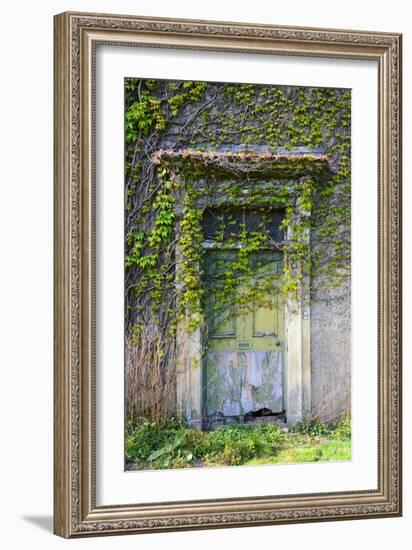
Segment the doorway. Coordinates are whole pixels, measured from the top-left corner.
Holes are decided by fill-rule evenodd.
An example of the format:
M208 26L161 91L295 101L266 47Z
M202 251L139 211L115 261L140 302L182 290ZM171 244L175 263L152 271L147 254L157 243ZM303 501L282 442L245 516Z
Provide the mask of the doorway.
M283 257L281 246L283 236L280 226L283 215L278 210L271 212L265 210L239 210L222 213L217 211L207 212L205 218L205 234L207 238L203 256L203 275L205 295L205 335L203 342L203 415L207 426L233 422L243 423L245 418L262 410L268 411L273 415L284 412L285 328L285 306L281 289L283 273ZM257 234L257 228L265 236L260 247L248 252L246 263L242 236ZM220 219L220 224L216 224L216 218ZM217 230L220 238L216 239Z

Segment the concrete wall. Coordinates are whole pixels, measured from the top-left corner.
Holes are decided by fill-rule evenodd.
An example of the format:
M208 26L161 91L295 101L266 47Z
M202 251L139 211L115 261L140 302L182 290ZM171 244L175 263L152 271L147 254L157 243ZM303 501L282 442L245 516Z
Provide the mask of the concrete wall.
M298 300L298 308L288 308L287 321L289 335L286 347L285 406L289 421L292 425L310 412L324 421L330 421L350 410L351 390L351 356L350 286L338 287L331 290L325 290L319 275L315 279L305 282L305 290ZM220 128L220 117L229 114L237 117L241 128L247 125L241 108L225 96L223 84L209 84L208 90L200 102L204 105L213 105L206 123L198 114L199 103L188 103L174 120L167 126L156 144L157 151L173 151L178 157L178 151L186 148L184 159L189 155L188 150L198 147L220 151L255 150L259 152L268 147L267 137L251 134L251 142L243 143L242 138L250 138L249 134L244 135L237 129L228 132L224 142L210 143L206 127ZM200 344L187 350L184 343L177 372L178 382L178 406L191 422L201 424L201 392L202 378L200 372L192 372L191 362L194 357L196 365L201 364ZM328 134L325 129L322 144L315 149L300 151L320 155L330 152L328 175L307 171L303 174L288 174L288 185L297 184L308 175L322 178L325 182L338 171L341 154L332 148L338 136ZM297 88L279 86L289 99L284 125L293 126L293 112L299 102ZM350 200L347 191L337 190L333 196L326 198L320 194L313 197L313 206L318 201L329 201L326 210L341 206L342 202ZM317 241L324 218L312 216L309 240L313 243L312 251L325 246L324 241ZM222 186L224 178L230 178L234 175L221 171L212 178L216 186L214 193L206 195L208 207L224 192ZM258 128L264 126L270 116L267 109L257 110L248 124ZM350 217L341 220L346 242L350 247ZM179 164L173 166L173 178L179 173ZM274 175L280 180L286 174L282 172ZM325 249L320 251L325 259L329 252ZM310 308L305 298L310 294ZM270 177L261 170L263 178ZM258 94L256 102L263 101ZM342 129L342 135L351 129ZM304 94L312 93L308 87ZM281 146L277 153L285 152ZM237 174L238 184L242 176ZM183 334L180 343L186 341ZM201 177L210 178L209 173ZM199 179L199 188L203 185Z
M340 289L336 289L313 297L311 303L311 401L312 413L318 416L323 421L330 421L350 410L351 402L351 299L348 287Z

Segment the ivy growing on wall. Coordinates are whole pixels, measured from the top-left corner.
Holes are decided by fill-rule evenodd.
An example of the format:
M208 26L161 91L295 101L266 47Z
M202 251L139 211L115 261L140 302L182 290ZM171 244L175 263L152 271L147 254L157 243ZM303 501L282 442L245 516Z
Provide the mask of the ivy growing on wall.
M236 258L222 272L221 303L236 302L236 307L246 307L273 289L280 289L287 299L297 292L304 273L311 273L311 293L327 292L327 288L348 289L350 273L350 154L351 92L343 89L126 79L125 142L125 222L126 322L127 332L137 344L143 329L148 327L162 345L161 361L171 362L176 331L182 322L190 332L202 325L204 320L204 272L202 265L205 237L204 219L206 211L226 212L213 239L213 246L229 247L236 251ZM254 259L258 250L266 249L283 251L284 268L280 274L265 271ZM252 208L261 213L261 221L252 229L235 221L231 213L234 209ZM274 239L266 229L265 216L272 211L282 213L280 228L284 238ZM236 290L240 284L244 290L241 295Z

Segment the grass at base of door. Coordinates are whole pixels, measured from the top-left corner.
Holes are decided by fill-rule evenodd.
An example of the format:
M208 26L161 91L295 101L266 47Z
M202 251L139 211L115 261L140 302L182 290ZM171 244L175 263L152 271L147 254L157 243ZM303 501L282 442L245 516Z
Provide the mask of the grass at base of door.
M298 463L307 462L340 461L351 459L351 435L349 415L346 415L333 425L325 425L312 418L300 423L292 430L286 432L274 424L246 425L229 425L206 431L189 428L179 421L171 420L160 423L142 421L137 424L132 422L128 423L125 447L127 469L159 469L224 466Z

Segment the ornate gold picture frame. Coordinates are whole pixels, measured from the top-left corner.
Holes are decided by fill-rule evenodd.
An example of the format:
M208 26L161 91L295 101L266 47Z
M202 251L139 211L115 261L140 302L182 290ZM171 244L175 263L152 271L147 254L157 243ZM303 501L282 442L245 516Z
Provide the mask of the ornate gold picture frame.
M54 91L55 124L54 129L54 225L55 237L54 274L54 533L64 537L263 525L286 523L401 516L401 62L401 35L392 33L285 27L238 23L165 19L131 16L78 13L64 13L55 16L54 39L55 86ZM173 498L163 501L140 500L137 493L134 503L100 503L96 496L99 484L96 468L99 451L96 441L96 392L99 369L96 359L96 317L99 306L96 291L96 243L99 239L96 223L96 197L100 190L96 176L96 49L101 46L122 47L135 51L142 47L178 52L218 52L222 54L281 56L314 60L373 61L377 68L376 95L377 99L376 172L378 209L376 213L377 287L377 347L366 351L376 364L377 394L376 487L349 490L268 494L186 499ZM124 365L118 364L120 378ZM129 471L128 476L143 474Z

